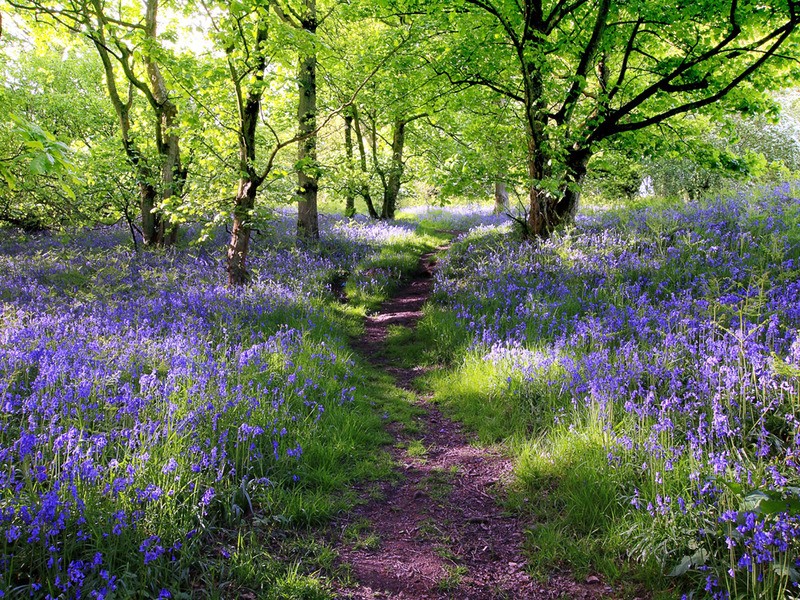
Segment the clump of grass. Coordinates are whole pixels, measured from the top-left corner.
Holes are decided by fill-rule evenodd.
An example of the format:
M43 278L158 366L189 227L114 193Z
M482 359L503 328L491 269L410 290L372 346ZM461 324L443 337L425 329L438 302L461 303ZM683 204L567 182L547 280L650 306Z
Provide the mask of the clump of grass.
M445 565L445 574L437 583L437 588L443 592L451 592L457 590L460 585L463 578L468 572L467 566L462 565Z
M428 453L428 449L421 440L412 440L407 443L406 448L406 452L408 456L416 458L424 459Z
M380 547L380 536L374 531L371 523L365 519L361 519L348 525L343 532L342 539L354 549L359 549L374 550Z
M419 483L419 489L425 493L433 500L440 503L445 502L449 497L453 488L453 480L458 471L447 470L439 468L432 468L430 472L421 479Z

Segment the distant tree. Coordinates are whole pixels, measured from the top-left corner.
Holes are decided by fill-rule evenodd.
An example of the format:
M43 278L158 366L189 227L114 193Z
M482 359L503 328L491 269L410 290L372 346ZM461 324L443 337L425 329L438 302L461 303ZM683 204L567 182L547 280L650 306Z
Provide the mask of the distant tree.
M774 97L774 106L763 106L756 114L735 112L710 116L696 113L674 118L669 123L654 130L644 130L623 135L607 141L591 160L585 187L589 192L607 198L631 198L637 195L645 177L655 194L660 196L694 198L715 193L730 185L759 184L777 179L793 178L800 165L800 123L797 118L796 97L790 92L779 92Z
M426 64L424 54L430 47L427 42L435 33L413 19L382 13L380 4L361 2L346 13L351 25L337 29L336 40L331 40L336 61L327 71L325 81L332 89L331 97L337 101L353 98L346 111L345 135L344 188L347 194L359 194L364 201L370 216L374 218L393 219L395 215L402 186L407 179L407 143L412 124L424 124L427 117L441 109L441 96L450 91L437 85L437 76ZM353 156L357 147L358 160Z
M514 209L509 199L509 193L515 193L518 187L524 186L525 176L521 166L524 162L524 136L519 133L519 117L514 103L498 97L490 90L479 86L455 87L456 93L448 96L446 109L426 120L427 128L423 131L417 130L414 143L425 157L424 166L418 169L437 190L440 201L445 202L452 197L494 197L496 213L504 213Z
M211 119L220 121L222 130L235 133L238 152L235 160L228 161L225 149L213 150L223 157L221 162L237 174L238 184L232 207L233 221L227 253L228 284L236 286L247 283L250 277L246 265L254 223L257 195L266 182L284 175L275 165L280 152L288 147L298 143L298 161L293 165L299 177L295 195L298 201L298 238L310 239L318 238L316 137L320 128L328 122L337 111L331 111L318 123L316 100L316 28L319 24L314 0L304 0L297 6L282 2L239 1L234 3L203 0L201 4L212 24L212 41L224 54L225 67L221 69L213 57L203 72L203 79L194 78L192 96L202 108L194 120ZM289 98L295 98L296 129L290 133L284 110ZM283 74L292 61L296 64L297 78L290 79ZM233 112L226 103L230 100L234 107ZM222 135L223 145L229 140Z
M119 158L116 118L106 97L98 58L63 39L54 39L51 32L32 27L28 30L24 39L11 40L7 34L0 48L0 138L0 180L6 184L0 186L0 220L35 229L73 225L115 222L124 216L129 197L124 163Z

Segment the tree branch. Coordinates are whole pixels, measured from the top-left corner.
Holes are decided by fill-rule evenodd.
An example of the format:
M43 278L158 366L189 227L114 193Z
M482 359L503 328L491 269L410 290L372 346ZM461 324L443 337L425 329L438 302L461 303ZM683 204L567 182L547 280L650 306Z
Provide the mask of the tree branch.
M606 27L606 22L610 8L611 0L600 0L600 2L591 37L585 47L574 75L572 83L560 110L556 113L555 120L559 125L569 121L577 102L586 86L586 79L591 62L598 48L601 38Z
M674 116L696 110L709 105L725 97L729 92L755 72L770 58L776 53L778 49L796 28L796 23L791 19L788 23L774 31L770 38L777 37L770 47L764 51L758 59L754 61L729 81L729 83L715 93L695 101L685 103L648 118L633 122L619 124L619 119L627 113L621 113L622 109L618 109L609 120L598 126L588 139L589 143L601 140L615 134L630 131L636 131L661 122ZM664 86L667 82L663 80L654 85Z

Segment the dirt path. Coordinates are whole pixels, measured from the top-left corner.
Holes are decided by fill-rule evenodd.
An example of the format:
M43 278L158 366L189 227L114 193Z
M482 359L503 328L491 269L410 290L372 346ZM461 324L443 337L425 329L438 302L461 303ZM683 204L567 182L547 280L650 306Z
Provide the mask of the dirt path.
M503 513L497 501L511 476L511 462L498 453L472 446L459 424L450 421L422 396L416 400L421 410L420 432L412 436L392 430L397 442L391 452L399 472L397 483L383 483L376 499L360 507L337 525L342 533L338 550L341 562L350 566L353 584L337 590L339 597L355 599L398 598L409 599L596 598L605 590L596 582L591 585L577 584L564 577L555 577L545 586L532 580L525 572L522 552L523 526L516 518ZM389 325L413 327L422 315L422 306L431 294L434 259L427 255L422 257L418 274L399 294L383 305L376 315L367 318L365 334L354 344L356 350L380 368L394 376L399 386L409 390L419 371L395 366L382 352Z

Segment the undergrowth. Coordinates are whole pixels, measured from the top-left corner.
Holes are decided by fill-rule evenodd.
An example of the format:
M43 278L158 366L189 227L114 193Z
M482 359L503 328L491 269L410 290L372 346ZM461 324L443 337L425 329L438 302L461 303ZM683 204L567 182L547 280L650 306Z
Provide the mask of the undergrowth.
M795 459L800 411L800 317L796 302L800 288L800 209L789 188L757 195L686 205L646 206L587 215L546 243L524 244L498 227L476 228L452 247L437 278L434 304L406 346L416 348L433 370L420 382L451 414L469 424L482 443L504 443L514 455L516 480L507 505L528 518L527 550L532 572L541 577L564 566L580 577L596 572L625 598L648 592L655 597L788 598L797 589L800 530L800 484Z
M113 231L7 239L0 249L0 395L0 452L4 457L0 473L0 590L6 597L203 598L245 597L314 599L330 597L328 578L348 576L334 568L333 550L313 536L322 526L363 499L352 491L353 482L391 477L392 464L382 447L391 441L383 428L388 421L410 422L414 410L404 392L348 349L348 338L361 332L363 315L386 297L416 268L417 255L439 244L435 236L389 225L325 220L326 237L317 247L299 247L279 233L254 251L250 265L254 281L244 290L228 290L222 283L222 260L204 245L133 255L125 245L125 234ZM348 303L344 305L334 289L344 277Z

